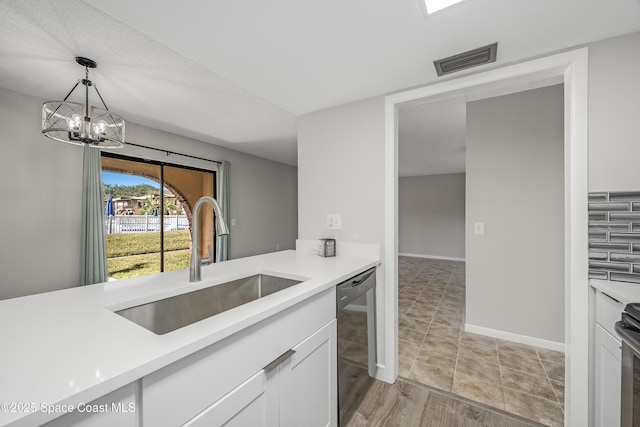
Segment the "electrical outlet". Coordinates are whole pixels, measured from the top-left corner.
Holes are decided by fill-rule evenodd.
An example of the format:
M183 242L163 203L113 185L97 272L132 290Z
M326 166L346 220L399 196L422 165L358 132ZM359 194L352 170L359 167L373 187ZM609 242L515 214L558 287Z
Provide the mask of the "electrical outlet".
M231 226L236 226L236 220L235 218L231 218Z
M340 230L341 228L341 215L339 214L328 214L327 217L327 229L334 230Z

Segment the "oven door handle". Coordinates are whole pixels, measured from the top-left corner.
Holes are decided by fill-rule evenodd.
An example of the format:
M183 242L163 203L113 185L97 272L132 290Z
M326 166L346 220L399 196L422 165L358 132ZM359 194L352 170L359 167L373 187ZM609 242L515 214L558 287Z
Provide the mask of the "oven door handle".
M620 336L622 340L639 353L640 353L640 331L634 328L627 325L621 321L615 322L615 330Z

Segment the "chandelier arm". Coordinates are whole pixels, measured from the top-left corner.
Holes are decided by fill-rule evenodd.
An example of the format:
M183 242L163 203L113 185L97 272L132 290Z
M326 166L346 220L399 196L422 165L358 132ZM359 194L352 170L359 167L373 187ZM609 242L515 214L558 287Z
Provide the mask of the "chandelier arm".
M76 83L73 87L68 93L65 97L62 102L66 102L69 97L74 91L76 89L80 82L76 82Z
M47 117L47 121L51 120L51 119L59 109L61 106L61 104L60 103ZM66 101L73 92L77 87L79 83L78 81L69 92L62 102L66 102Z
M93 86L99 97L102 103L105 108L106 111L110 111L109 110L105 102L98 89L96 85L94 84Z

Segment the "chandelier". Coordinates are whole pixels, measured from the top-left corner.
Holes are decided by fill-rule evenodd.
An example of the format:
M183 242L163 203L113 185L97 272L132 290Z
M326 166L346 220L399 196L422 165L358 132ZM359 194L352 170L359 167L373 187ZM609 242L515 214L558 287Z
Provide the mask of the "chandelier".
M75 57L76 62L85 68L85 78L79 80L67 95L63 101L51 101L43 104L42 117L42 132L45 136L58 141L81 145L89 145L99 148L119 148L124 145L125 129L125 122L123 118L110 112L96 86L89 78L89 68L97 68L97 63L90 59L82 57ZM80 84L85 85L85 104L74 102L67 102L68 98ZM89 106L89 86L93 86L105 109Z

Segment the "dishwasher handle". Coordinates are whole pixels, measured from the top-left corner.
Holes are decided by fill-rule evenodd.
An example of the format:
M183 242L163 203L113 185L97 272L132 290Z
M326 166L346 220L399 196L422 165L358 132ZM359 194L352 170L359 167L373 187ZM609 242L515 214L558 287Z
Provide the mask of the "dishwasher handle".
M337 311L339 311L356 299L370 290L375 288L376 282L375 272L376 268L370 269L339 284L336 286Z
M366 280L370 278L373 273L375 272L375 268L368 270L361 274L352 278L347 281L348 282L351 282L351 287L355 287L359 285ZM344 283L342 284L346 284L346 282L342 282Z

